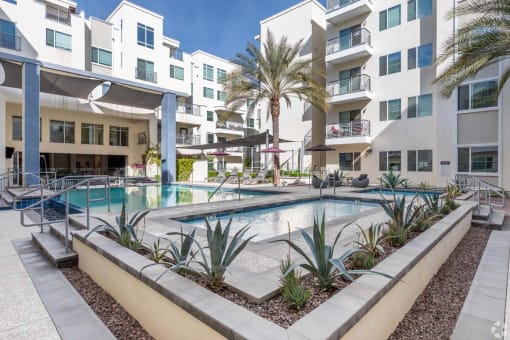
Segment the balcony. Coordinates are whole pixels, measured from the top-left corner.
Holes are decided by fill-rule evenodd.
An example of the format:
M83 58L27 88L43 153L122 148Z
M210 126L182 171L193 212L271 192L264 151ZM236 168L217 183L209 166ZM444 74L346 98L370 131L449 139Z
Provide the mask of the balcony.
M56 21L63 24L70 25L71 25L71 14L69 9L59 8L47 5L46 8L46 18L52 20Z
M176 139L176 144L181 145L200 145L200 141L201 141L199 134L198 136L190 135L192 136L177 136Z
M225 105L221 105L219 106L215 106L215 112L219 115L225 115L227 116L231 114L245 115L247 113L246 109L242 109L240 108L232 110L229 110Z
M201 106L193 104L189 104L177 102L176 113L176 122L186 124L190 126L200 126L202 122L201 119Z
M216 125L216 130L217 128L216 134L233 135L240 136L244 136L244 126L241 124L234 123L230 122L226 121L228 122L217 122Z
M170 58L176 59L182 61L183 59L183 54L182 50L178 49L171 49L170 52Z
M371 78L367 75L360 75L348 79L332 82L327 85L327 89L330 95L329 102L331 104L340 104L360 101L373 100L373 94L371 90Z
M371 33L366 29L361 29L361 30L349 33L350 35L343 37L339 37L332 39L327 42L326 53L326 63L336 64L350 61L359 58L373 56L373 49L371 45Z
M330 23L334 25L345 21L355 17L372 11L373 5L371 0L328 0L327 5L326 20Z
M0 47L3 48L19 51L21 50L21 38L18 36L10 34L0 32Z
M135 78L141 80L157 83L157 73L153 71L150 71L144 68L135 68Z
M326 145L364 144L371 144L370 132L371 126L370 121L366 120L354 120L348 123L328 124L326 128Z

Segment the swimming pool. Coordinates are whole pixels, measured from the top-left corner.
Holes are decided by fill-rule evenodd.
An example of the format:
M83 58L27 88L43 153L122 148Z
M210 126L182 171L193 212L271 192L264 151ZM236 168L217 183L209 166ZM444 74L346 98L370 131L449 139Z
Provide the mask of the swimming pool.
M427 195L439 194L443 194L443 192L435 191L423 191L403 190L396 189L394 191L390 189L384 189L382 190L378 188L375 188L367 190L361 191L361 193L375 194L393 196L394 194L397 196L403 196L412 198L413 197L420 193L424 193Z
M209 187L178 185L163 185L159 186L123 187L114 187L110 189L111 205L111 212L120 212L123 201L126 205L126 211L138 211L150 208L150 209L175 206L186 204L207 203L215 188ZM70 191L70 203L82 208L86 208L86 190L82 189L79 189ZM238 199L237 190L225 189L221 188L210 201L212 202ZM91 211L100 212L107 212L107 201L91 202ZM241 199L244 199L269 194L264 192L241 190ZM97 198L104 197L104 189L90 189L92 199Z
M319 220L322 220L322 215L325 210L326 223L337 219L351 216L367 210L379 207L378 204L355 201L346 201L329 199L311 201L287 204L275 207L258 209L236 213L232 215L233 219L231 227L231 235L249 223L250 229L245 236L248 237L257 234L254 241L259 241L288 233L289 223L291 232L300 229L312 226L313 222L315 216L319 216ZM205 228L204 217L181 221L199 228ZM223 226L227 222L231 215L225 215L209 219L214 227L218 217L221 221Z

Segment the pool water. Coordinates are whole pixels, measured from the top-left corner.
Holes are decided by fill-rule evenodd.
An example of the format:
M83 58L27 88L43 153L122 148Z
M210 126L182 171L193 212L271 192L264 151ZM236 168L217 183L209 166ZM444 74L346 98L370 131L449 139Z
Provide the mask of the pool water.
M425 193L426 195L441 194L443 193L441 192L427 191L420 191L422 192L417 191L401 190L396 189L398 190L382 189L384 190L378 189L371 189L363 191L361 193L378 194L387 195L392 197L395 193L396 196L403 196L412 198L413 197L420 193Z
M177 185L163 185L159 186L123 187L114 187L110 189L111 205L111 212L120 212L123 201L126 206L126 210L132 212L141 210L175 206L186 204L207 203L215 188L209 187L187 186ZM78 189L70 191L70 202L79 207L86 208L86 190L82 189ZM220 189L211 200L212 202L237 199L238 195L237 190L224 189ZM91 202L91 211L98 212L107 212L107 201L101 201ZM241 199L249 198L263 195L267 195L267 193L252 191L241 190ZM106 191L102 188L90 190L92 199L104 197Z
M269 208L265 208L242 212L234 214L230 233L232 236L241 228L249 224L250 229L245 236L246 238L257 234L253 241L259 241L281 235L287 235L290 226L290 232L300 229L313 226L314 217L319 216L319 221L321 221L323 212L325 211L326 223L339 218L348 217L373 208L379 207L379 205L371 203L349 201L333 200L317 200L305 202L295 203ZM203 218L182 221L200 228L205 228L204 218ZM231 215L219 216L223 227L227 222ZM217 218L208 218L214 228Z

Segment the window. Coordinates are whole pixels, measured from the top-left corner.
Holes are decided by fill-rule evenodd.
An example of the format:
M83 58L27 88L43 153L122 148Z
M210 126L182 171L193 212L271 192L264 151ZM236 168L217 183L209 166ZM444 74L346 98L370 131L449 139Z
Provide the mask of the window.
M418 18L420 18L432 15L432 0L409 0L407 4L408 5L407 18L408 21L412 21Z
M71 35L70 35L49 29L46 29L46 45L53 47L70 51L72 50L72 39Z
M214 99L214 89L209 88L205 87L203 87L203 97L207 98Z
M17 45L17 41L16 32L16 28L14 23L9 21L0 19L0 47L16 50L20 48L19 41Z
M226 93L227 92L223 91L218 90L217 93L217 100L221 101L225 101L226 99Z
M16 4L17 4L17 0L3 0L9 3Z
M12 119L12 140L22 141L22 117L20 116L13 116Z
M401 171L401 151L383 151L379 153L379 171Z
M250 128L255 128L255 119L253 118L248 118L247 121L247 127Z
M248 98L247 101L247 108L252 109L255 107L255 100L251 98Z
M154 47L154 29L148 26L138 23L137 26L137 39L138 45L153 49Z
M106 66L112 66L112 52L110 51L94 47L92 47L92 52L91 59L93 63L95 63Z
M421 172L432 172L432 150L408 150L408 171L412 172L416 171Z
M173 65L170 65L170 77L176 79L180 80L184 80L184 68L182 67L177 66Z
M427 94L414 97L408 97L408 112L407 117L412 118L430 116L432 115L433 99L432 94Z
M97 124L82 123L81 128L81 144L98 145L103 145L103 125Z
M498 173L498 146L484 146L482 147L462 147L458 148L458 172L487 173Z
M205 80L214 81L214 67L210 65L206 64L203 64L203 79Z
M379 15L379 27L380 31L381 31L400 25L401 21L401 7L402 6L398 5L385 10L380 12Z
M395 52L397 53L393 53L386 56L381 56L380 59L379 63L380 71L380 76L382 76L390 74L397 73L401 71L401 52Z
M214 143L214 134L212 133L207 133L207 143L210 144Z
M207 111L207 121L214 121L214 112L212 111Z
M227 81L226 80L227 72L225 70L217 68L217 82L223 84Z
M75 144L75 122L58 121L50 120L50 143L58 143Z
M129 131L127 127L122 127L110 126L109 129L109 145L112 146L128 146L128 143Z
M401 119L401 99L393 99L395 100L384 101L380 102L380 121L395 120Z
M155 82L157 81L156 74L154 71L154 63L150 61L148 61L141 59L137 59L136 78L142 80L148 81Z
M354 153L339 153L339 167L341 171L359 171L361 170L360 159L360 154L361 153L358 152Z
M458 110L478 109L498 106L498 84L496 80L490 80L492 81L487 81L464 85L458 87Z
M145 132L141 132L137 134L138 138L138 145L146 145L147 143L147 134Z
M422 67L426 67L432 65L433 57L433 49L432 44L426 44L416 48L412 48L408 50L408 69L414 69L417 67L421 68Z

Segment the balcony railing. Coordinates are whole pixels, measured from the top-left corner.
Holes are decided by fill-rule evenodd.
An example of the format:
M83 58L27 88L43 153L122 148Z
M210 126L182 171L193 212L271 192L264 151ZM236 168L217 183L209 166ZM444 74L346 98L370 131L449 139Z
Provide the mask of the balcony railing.
M342 8L343 8L352 4L361 1L359 0L328 0L327 3L327 10L328 12Z
M69 9L62 9L46 5L46 18L48 19L57 21L64 24L71 25L71 15L69 11Z
M177 103L177 105L176 112L179 113L192 115L197 116L201 116L201 110L199 105L191 104Z
M190 135L192 136L177 136L176 139L176 144L187 145L199 145L200 143L200 136L196 136Z
M224 129L238 131L244 131L244 129L243 125L237 124L217 122L216 124L216 128L220 129Z
M18 36L10 34L0 32L0 47L18 51L21 50L21 38Z
M183 52L181 50L177 49L174 49L170 50L170 57L174 59L181 60L182 62L183 58Z
M351 78L333 82L328 83L327 89L331 96L335 96L340 95L357 92L364 91L371 91L371 80L370 76L366 75L360 75Z
M352 48L358 46L367 44L365 45L371 46L371 35L369 30L363 28L363 29L352 32L344 37L337 37L328 41L326 51L327 55Z
M370 136L370 121L366 120L354 120L348 123L328 124L326 128L326 138L328 139L349 137Z
M156 83L157 81L157 73L155 72L151 72L145 69L141 68L135 68L135 78L141 80L148 81Z

